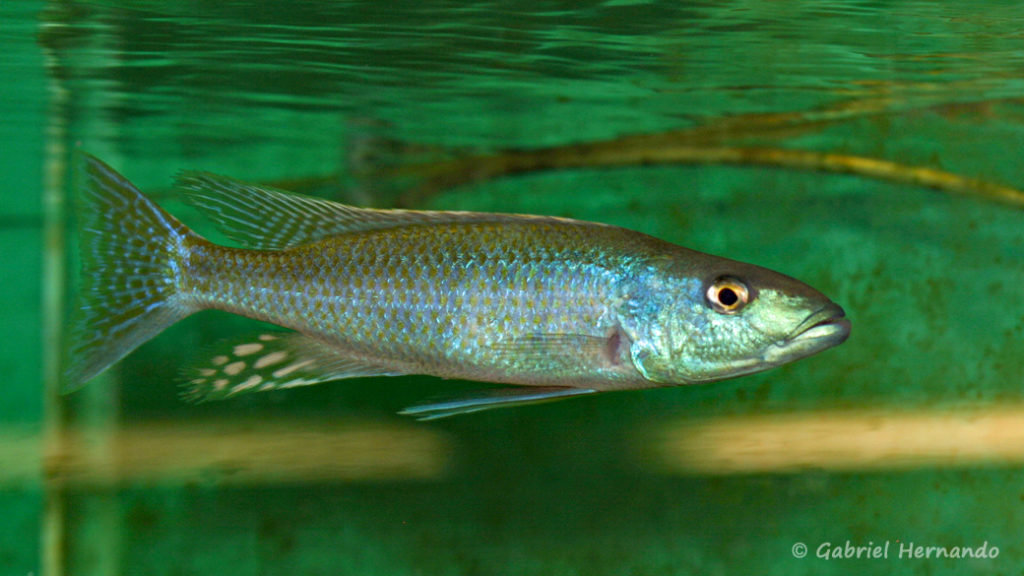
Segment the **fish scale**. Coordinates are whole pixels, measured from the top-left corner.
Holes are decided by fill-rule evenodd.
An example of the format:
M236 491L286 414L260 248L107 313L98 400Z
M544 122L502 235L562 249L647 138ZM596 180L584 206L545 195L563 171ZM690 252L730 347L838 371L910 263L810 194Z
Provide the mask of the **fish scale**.
M608 270L627 271L621 258L599 253L585 243L585 238L622 235L618 229L601 226L569 226L528 219L509 223L456 222L445 225L416 225L356 234L342 234L308 245L281 251L241 250L197 241L184 274L190 281L186 291L197 306L235 312L301 331L366 358L387 359L414 373L427 370L451 377L481 377L490 367L508 371L510 363L503 350L492 348L497 336L544 334L579 334L601 338L613 327L613 293L621 278ZM438 314L428 322L422 318L433 310ZM519 374L518 378L534 378L538 375ZM488 379L508 377L497 372ZM540 241L547 243L544 249L536 248Z
M523 385L408 409L405 413L430 418L609 390L705 382L757 372L842 343L850 330L841 308L807 285L771 270L697 252L623 228L546 216L363 209L269 189L206 173L186 173L179 182L187 200L207 214L244 247L218 246L202 238L155 205L105 163L84 154L82 303L76 315L67 379L69 389L79 386L173 323L199 310L217 309L273 323L293 332L265 333L227 341L191 371L186 397L203 400L365 376L419 374Z

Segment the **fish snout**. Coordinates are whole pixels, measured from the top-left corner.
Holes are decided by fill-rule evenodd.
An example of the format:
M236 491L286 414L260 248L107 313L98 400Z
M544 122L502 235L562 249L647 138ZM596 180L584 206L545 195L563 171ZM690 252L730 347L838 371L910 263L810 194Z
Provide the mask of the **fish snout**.
M792 345L796 343L816 343L815 351L838 345L844 342L849 336L851 328L851 323L847 317L843 308L833 302L829 302L824 306L810 315L802 322L796 328L787 339L787 345Z

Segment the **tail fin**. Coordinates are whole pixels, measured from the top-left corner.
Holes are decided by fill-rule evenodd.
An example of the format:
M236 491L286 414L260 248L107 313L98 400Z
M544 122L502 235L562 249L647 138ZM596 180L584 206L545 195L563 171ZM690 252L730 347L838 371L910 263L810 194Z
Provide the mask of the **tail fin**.
M79 218L81 267L79 294L73 313L69 364L65 374L65 392L76 389L172 324L196 311L178 294L180 263L190 242L203 241L146 197L121 175L95 157L82 153L81 188L77 210Z

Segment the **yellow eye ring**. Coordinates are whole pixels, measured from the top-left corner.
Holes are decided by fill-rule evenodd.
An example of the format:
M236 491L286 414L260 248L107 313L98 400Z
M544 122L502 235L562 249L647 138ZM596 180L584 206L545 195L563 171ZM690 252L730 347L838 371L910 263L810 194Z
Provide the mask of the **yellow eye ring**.
M738 312L748 303L750 296L749 290L743 282L733 277L725 276L717 279L707 288L706 297L709 304L716 312L724 314L734 314Z

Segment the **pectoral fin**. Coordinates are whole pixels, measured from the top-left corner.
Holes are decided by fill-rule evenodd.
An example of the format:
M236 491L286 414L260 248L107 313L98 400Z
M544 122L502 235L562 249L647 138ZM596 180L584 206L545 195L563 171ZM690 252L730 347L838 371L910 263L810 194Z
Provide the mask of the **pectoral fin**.
M185 399L198 402L228 398L243 393L289 388L348 378L375 376L393 376L403 374L394 368L346 356L335 349L317 340L299 333L278 332L261 334L240 340L229 340L218 343L206 364L190 369L183 393Z
M596 336L576 334L533 334L507 337L490 346L507 364L569 378L575 373L591 374L594 370L615 368L628 358L629 340L620 329L614 329L604 336Z
M597 390L565 387L529 387L504 388L476 391L469 394L429 403L415 405L402 410L399 414L410 416L422 421L432 420L491 409L526 405L547 402L570 397L595 393Z

